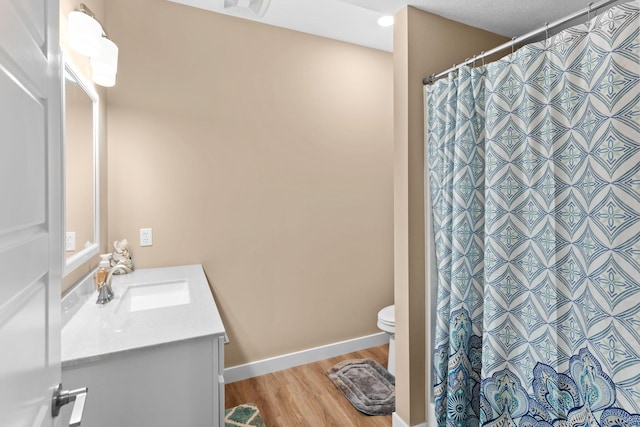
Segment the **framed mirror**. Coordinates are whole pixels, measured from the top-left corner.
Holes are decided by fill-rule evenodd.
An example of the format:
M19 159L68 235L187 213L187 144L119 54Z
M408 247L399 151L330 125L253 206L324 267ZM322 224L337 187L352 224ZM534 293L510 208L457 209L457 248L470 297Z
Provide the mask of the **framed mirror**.
M99 170L98 151L99 97L93 86L77 72L69 62L65 61L63 89L63 115L64 119L63 136L64 145L65 231L64 250L66 262L65 275L77 268L99 252Z

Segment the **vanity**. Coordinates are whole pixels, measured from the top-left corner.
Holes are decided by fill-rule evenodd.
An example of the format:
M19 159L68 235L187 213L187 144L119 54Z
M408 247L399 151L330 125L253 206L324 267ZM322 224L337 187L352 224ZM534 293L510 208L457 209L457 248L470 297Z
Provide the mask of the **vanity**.
M104 305L96 305L97 292L89 276L62 299L62 377L65 388L89 387L82 426L103 427L153 426L158 427L224 427L224 344L227 340L224 327L201 264L174 267L142 269L123 275L114 275L111 283L116 298ZM71 414L68 407L62 414L64 424Z
M62 384L68 391L88 387L81 426L93 427L224 427L224 344L227 340L225 330L201 264L183 266L135 270L131 274L113 275L111 283L115 298L103 306L96 304L97 294L92 275L85 277L63 297L61 343ZM65 276L96 258L102 246L100 239L101 231L99 96L92 83L70 62L65 59L64 92L65 240ZM61 411L62 425L69 425L73 405L65 405Z

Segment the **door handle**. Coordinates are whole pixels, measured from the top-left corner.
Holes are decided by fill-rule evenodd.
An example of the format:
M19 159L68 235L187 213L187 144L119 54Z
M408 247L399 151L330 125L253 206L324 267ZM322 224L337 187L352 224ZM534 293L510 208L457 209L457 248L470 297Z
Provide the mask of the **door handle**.
M69 403L74 402L69 424L70 427L79 427L81 424L85 404L88 391L88 387L81 388L74 390L62 390L62 384L59 384L54 391L52 402L52 415L54 418L59 415L61 407Z

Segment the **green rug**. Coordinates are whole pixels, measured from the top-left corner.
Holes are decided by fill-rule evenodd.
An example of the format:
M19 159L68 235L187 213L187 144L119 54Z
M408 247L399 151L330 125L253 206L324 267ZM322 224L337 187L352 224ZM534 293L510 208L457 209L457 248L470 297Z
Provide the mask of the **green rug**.
M256 405L252 403L246 403L241 405L225 410L225 427L266 427L264 422Z

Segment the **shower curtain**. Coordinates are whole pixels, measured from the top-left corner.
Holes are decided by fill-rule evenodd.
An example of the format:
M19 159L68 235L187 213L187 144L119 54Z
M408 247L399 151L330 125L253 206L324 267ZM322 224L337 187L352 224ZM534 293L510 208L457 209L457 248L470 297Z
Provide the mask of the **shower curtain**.
M548 39L525 46L501 60L481 67L464 67L426 88L426 166L431 195L438 281L437 316L434 365L436 414L438 426L640 426L640 0L612 7L584 24L567 29Z

